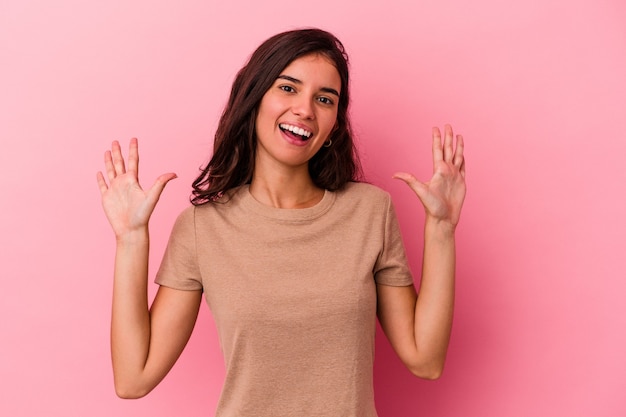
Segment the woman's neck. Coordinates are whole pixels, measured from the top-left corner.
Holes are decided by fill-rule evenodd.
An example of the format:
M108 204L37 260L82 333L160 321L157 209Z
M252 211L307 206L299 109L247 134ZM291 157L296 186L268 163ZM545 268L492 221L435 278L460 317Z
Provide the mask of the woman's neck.
M253 197L261 203L272 207L292 209L312 207L321 201L324 195L324 190L316 186L313 182L308 172L308 166L303 169L288 172L266 171L261 173L255 170L249 189Z

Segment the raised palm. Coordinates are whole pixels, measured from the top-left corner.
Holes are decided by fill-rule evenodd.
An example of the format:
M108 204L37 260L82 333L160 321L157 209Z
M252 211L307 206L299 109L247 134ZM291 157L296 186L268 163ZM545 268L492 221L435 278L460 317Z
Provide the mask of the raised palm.
M443 144L441 138L441 134L438 128L433 128L433 142L432 146L433 156L433 177L427 182L420 182L412 174L403 172L396 173L394 177L402 180L410 186L419 198L425 208L427 216L438 221L449 223L453 227L457 226L466 192L465 177L465 160L463 155L464 143L461 135L457 135L455 145L452 127L446 124Z
M105 169L108 179L108 185L101 171L97 173L97 180L102 198L102 204L106 215L117 237L146 228L150 217L167 182L176 177L175 173L169 173L159 176L153 185L147 190L143 190L138 181L138 164L139 160L137 139L132 138L130 142L127 168L124 161L119 143L114 140L111 150L105 152Z

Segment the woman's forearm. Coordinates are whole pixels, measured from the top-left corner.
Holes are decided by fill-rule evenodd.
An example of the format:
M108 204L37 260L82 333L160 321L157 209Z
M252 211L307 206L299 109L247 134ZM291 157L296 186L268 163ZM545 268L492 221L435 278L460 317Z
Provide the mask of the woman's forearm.
M149 234L146 228L118 238L115 258L111 332L111 352L116 390L120 396L126 397L144 395L141 391L141 375L147 361L150 343L150 317L147 296L147 287L149 248Z
M455 245L454 228L447 223L427 218L425 226L424 243L423 268L420 289L415 308L415 330L416 346L422 358L428 358L424 365L429 369L428 373L434 373L435 378L442 372L449 342L453 315L455 291Z

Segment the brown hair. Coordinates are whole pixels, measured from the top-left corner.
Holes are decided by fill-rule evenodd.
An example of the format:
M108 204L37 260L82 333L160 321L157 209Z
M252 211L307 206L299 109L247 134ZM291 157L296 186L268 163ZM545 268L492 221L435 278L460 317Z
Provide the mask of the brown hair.
M340 189L349 181L358 181L362 175L359 159L354 145L348 113L349 99L349 84L348 57L342 44L334 35L319 29L304 29L280 33L268 39L253 53L248 62L238 73L232 87L230 97L222 115L215 135L213 156L193 183L191 202L195 205L216 201L228 190L250 182L253 176L257 142L255 128L257 112L261 99L284 69L297 58L311 54L322 54L333 62L340 76L341 82L341 90L338 105L336 129L331 133L332 146L321 148L308 163L309 172L314 183L319 187L333 191Z

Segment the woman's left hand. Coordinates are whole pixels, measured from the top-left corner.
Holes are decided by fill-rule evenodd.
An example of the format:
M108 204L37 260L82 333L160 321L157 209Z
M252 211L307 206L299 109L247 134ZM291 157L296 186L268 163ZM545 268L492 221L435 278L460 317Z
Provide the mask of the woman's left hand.
M432 150L433 154L433 177L427 182L422 182L416 179L412 174L403 172L396 173L393 177L402 180L410 186L419 198L425 208L427 218L439 222L444 222L448 224L454 229L458 223L466 191L465 176L464 144L462 135L457 135L455 144L451 125L445 125L444 139L442 144L441 134L438 128L434 127L432 132L433 138Z

